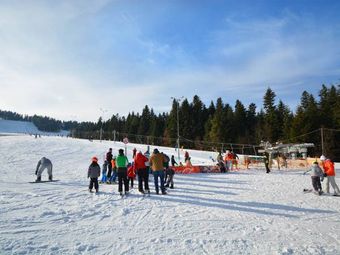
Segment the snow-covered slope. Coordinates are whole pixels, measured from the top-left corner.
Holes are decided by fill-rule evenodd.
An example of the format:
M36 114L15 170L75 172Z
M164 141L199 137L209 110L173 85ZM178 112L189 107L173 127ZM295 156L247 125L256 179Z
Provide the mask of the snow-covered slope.
M70 132L66 131L56 132L57 133L51 132L43 132L38 130L38 129L32 122L20 121L6 120L0 119L0 134L3 133L3 134L14 133L21 134L19 133L31 134L52 135L66 135Z
M100 195L88 193L86 175L91 156L98 155L101 163L105 151L111 146L116 153L119 148L125 148L122 143L91 141L57 137L44 137L38 140L28 136L2 136L0 142L0 254L314 254L340 254L340 197L326 196L317 196L312 193L304 194L301 189L311 187L310 177L303 175L301 171L274 171L268 175L262 170L252 170L221 174L175 175L175 189L165 196L152 193L150 197L143 197L134 189L129 197L121 199L118 194L116 185L100 185ZM49 157L54 163L54 176L59 182L51 183L29 184L28 181L34 180L35 165L42 155ZM209 163L211 154L207 152L190 151L193 162ZM145 151L147 147L128 144L129 158L133 147ZM159 148L168 154L175 154L173 149ZM150 176L151 189L154 190ZM340 178L336 178L339 185Z

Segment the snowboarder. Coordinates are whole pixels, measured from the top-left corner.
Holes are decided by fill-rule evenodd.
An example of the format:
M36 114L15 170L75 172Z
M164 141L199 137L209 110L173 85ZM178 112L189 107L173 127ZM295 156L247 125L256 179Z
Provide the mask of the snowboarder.
M134 167L134 164L130 164L129 163L127 172L128 180L128 185L131 181L131 190L133 187L134 180L136 176L136 175Z
M123 193L123 184L124 182L124 187L125 195L127 195L129 191L129 187L128 183L127 174L128 158L124 155L124 151L123 149L119 149L119 154L116 159L117 172L118 178L118 191L122 197Z
M324 176L327 177L326 186L326 192L329 193L330 193L329 187L329 183L331 184L334 190L334 195L340 195L340 191L335 181L335 173L334 162L333 162L329 159L327 159L323 154L320 158L324 172Z
M144 194L145 192L150 193L149 186L149 174L148 163L149 160L145 155L144 156L140 150L136 155L135 159L134 160L134 166L136 171L138 175L138 191ZM144 183L144 190L143 187L143 181Z
M47 170L49 181L52 181L52 167L53 167L52 163L48 158L44 157L42 157L38 162L35 173L37 176L36 182L40 182L41 181L41 177L42 173L46 167Z
M321 183L322 180L323 182L323 178L324 174L322 170L319 166L317 161L314 161L310 169L305 172L304 171L304 175L309 172L311 172L312 185L316 194L320 195L323 193Z
M153 171L154 179L156 194L159 194L159 185L158 178L160 179L161 191L163 195L167 194L165 190L164 183L164 170L163 165L166 160L166 159L163 154L160 153L157 148L155 149L154 150L152 156L151 156L149 161L152 169Z
M88 170L88 178L90 178L89 191L90 192L92 192L93 185L95 188L97 194L99 190L98 178L100 175L100 167L98 164L98 158L94 156L93 158L92 156L92 162L89 167Z

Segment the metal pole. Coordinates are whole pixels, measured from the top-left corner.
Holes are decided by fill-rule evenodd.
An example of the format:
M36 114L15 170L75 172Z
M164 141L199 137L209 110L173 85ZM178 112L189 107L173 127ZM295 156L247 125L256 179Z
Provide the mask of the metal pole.
M116 130L114 130L114 143L116 140Z
M105 112L106 112L108 111L102 108L100 108L100 111L102 112L101 119L102 124L101 122L100 137L100 142L102 142L102 138L103 128L103 117Z
M322 151L322 155L324 155L324 141L323 128L321 128L321 141Z
M103 128L102 130L103 124L103 120L101 124L100 135L100 142L102 142L102 136Z
M179 103L178 99L176 99L177 103L177 136L178 152L178 162L180 162L180 143L179 128Z

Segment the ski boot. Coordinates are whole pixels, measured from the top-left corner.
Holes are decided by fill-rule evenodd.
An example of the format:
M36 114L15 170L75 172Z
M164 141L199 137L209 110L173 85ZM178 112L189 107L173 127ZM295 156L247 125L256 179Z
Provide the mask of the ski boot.
M52 181L53 179L51 174L49 177L49 181Z
M170 189L174 189L174 186L172 185L171 184Z
M36 182L41 182L41 176L39 176L38 178L37 176Z

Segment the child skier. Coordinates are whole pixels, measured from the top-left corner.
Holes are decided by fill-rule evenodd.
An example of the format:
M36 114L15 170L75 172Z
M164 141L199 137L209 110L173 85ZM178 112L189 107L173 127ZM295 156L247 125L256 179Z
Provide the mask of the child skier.
M102 166L102 177L100 183L106 183L107 179L107 161L105 160Z
M96 192L97 194L99 190L98 179L99 175L100 177L100 167L97 162L98 162L98 158L97 157L93 157L92 160L92 162L88 169L88 178L90 178L89 191L90 192L92 192L93 184L95 187Z
M134 164L129 164L127 172L128 180L128 185L131 181L131 190L133 187L133 183L136 176Z
M173 179L175 172L173 168L172 167L168 167L166 170L166 179L167 181L165 187L169 187L170 184L170 189L174 189L174 183Z
M116 183L117 174L116 161L116 157L115 155L111 161L112 169L112 174L108 182L110 183L108 184Z
M320 195L323 193L321 183L322 180L323 182L323 178L324 174L322 170L319 166L317 161L314 161L310 169L303 173L306 174L307 172L311 172L312 186L313 184L314 192L319 195Z

